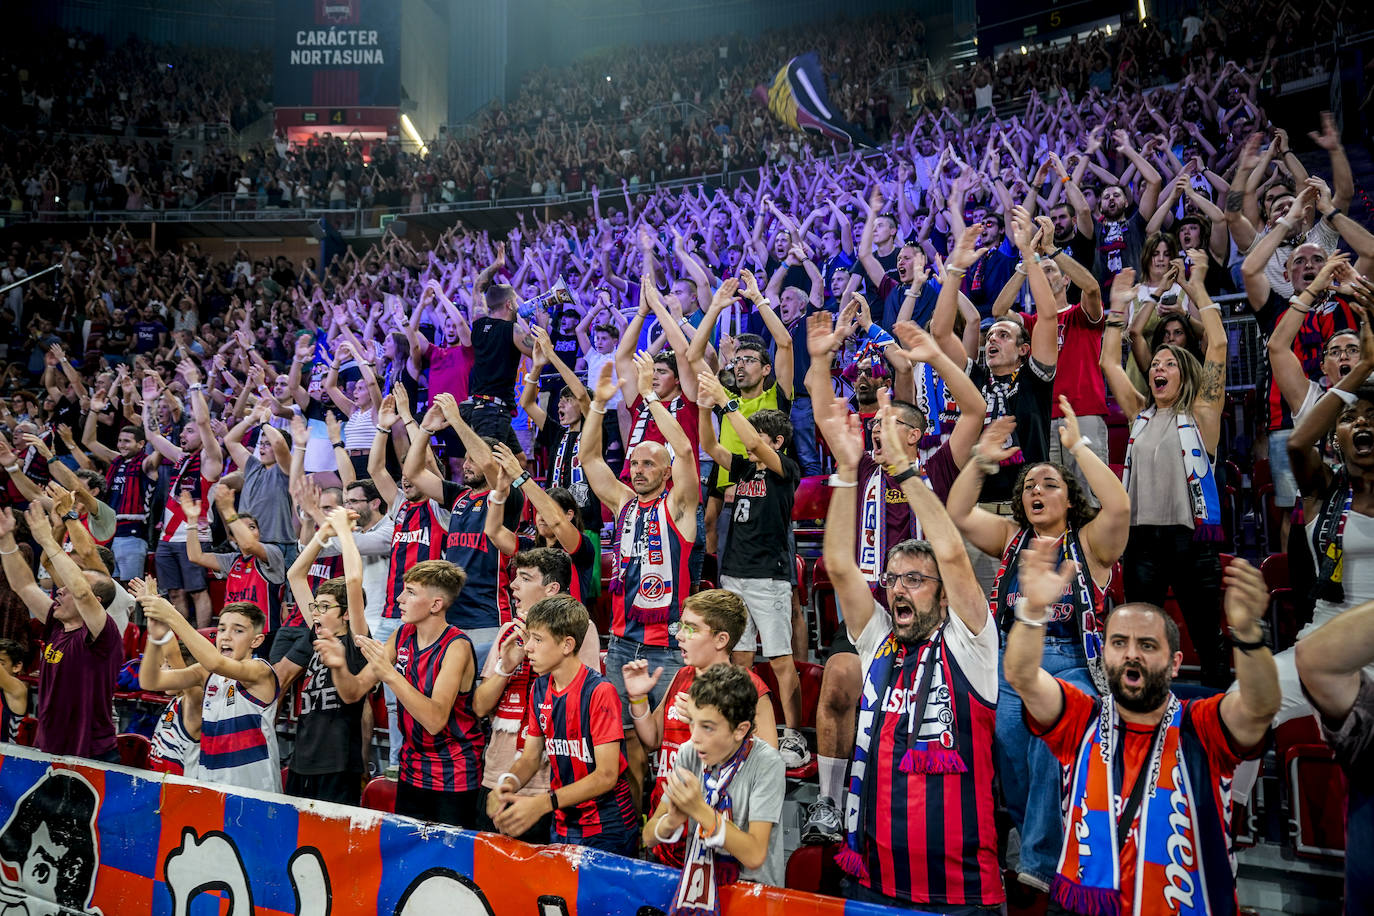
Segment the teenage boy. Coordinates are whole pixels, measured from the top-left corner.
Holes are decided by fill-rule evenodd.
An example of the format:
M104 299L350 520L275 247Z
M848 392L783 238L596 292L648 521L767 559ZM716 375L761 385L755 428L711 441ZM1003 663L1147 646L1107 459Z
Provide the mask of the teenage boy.
M484 663L481 681L474 693L473 710L480 717L492 717L491 733L484 757L481 829L495 832L493 817L500 807L495 793L498 777L510 769L523 747L522 729L534 675L525 656L526 634L522 614L543 598L569 593L573 572L570 556L559 548L542 547L518 552L511 561L511 601L514 618L503 626ZM590 618L577 655L582 663L593 670L599 669L599 639ZM545 797L550 787L549 767L546 760L520 792L521 796ZM547 843L552 825L552 814L543 817L519 839L535 844Z
M173 696L162 712L150 738L151 745L148 767L152 771L182 775L194 771L199 761L203 696L203 687L198 684L184 690L168 692ZM195 664L194 655L174 638L163 650L164 666L169 669L183 669Z
M716 903L719 886L738 879L781 887L784 881L781 821L786 775L780 754L754 733L755 688L745 669L719 663L696 677L686 705L691 724L691 742L680 749L665 795L642 831L646 846L675 842L687 827L686 862L674 902L674 911L704 911Z
M788 549L793 504L801 476L799 464L782 453L792 436L792 424L786 412L764 408L746 419L739 410L740 399L729 397L713 372L699 374L699 404L709 409L702 413L700 433L704 451L736 480L732 517L720 557L721 586L742 596L748 609L748 623L734 651L735 663L752 668L755 644L759 641L777 680L785 727L778 749L789 767L802 767L811 756L798 729L801 723L800 683L792 657L792 598L793 552ZM719 406L725 420L747 452L736 456L716 439L709 407Z
M220 614L216 642L206 639L169 601L158 594L155 579L131 583L149 624L147 645L140 668L140 685L149 690L184 690L199 685L204 685L200 761L191 775L201 781L279 793L281 784L278 741L274 730L277 707L282 690L276 670L265 659L253 657L253 650L262 644L266 618L262 608L247 602L226 603ZM174 637L187 646L198 663L181 669L163 669L164 650Z
M286 777L285 793L299 797L357 805L361 795L364 753L361 723L365 696L350 690L357 682L341 687L335 684L330 659L356 676L368 663L350 634L367 635L362 557L352 535L349 509L340 507L333 510L326 525L318 529L292 565L287 578L297 607L303 610L310 629L296 636L296 650L285 655L290 661L304 661L301 708L294 751ZM344 574L320 584L311 595L308 572L326 541L335 539L342 554Z
M650 711L649 695L662 676L662 668L650 672L646 659L625 664L622 672L630 700L630 714L638 739L647 750L657 750L653 772L655 781L648 810L655 811L664 795L679 749L687 745L691 736L691 720L685 713L687 694L698 675L714 665L731 662L731 651L748 624L748 612L742 597L724 589L712 589L692 595L685 601L677 637L684 661L657 707ZM752 671L748 671L757 693L755 708L749 717L759 737L774 748L777 744L776 723L767 685ZM673 867L682 867L685 847L682 843L659 843L653 853L658 860Z
M369 664L356 678L347 668L340 654L328 659L338 690L360 697L380 682L390 688L397 698L398 723L402 736L396 804L396 814L477 830L478 794L485 737L471 707L476 670L471 640L461 630L447 623L445 615L466 582L463 570L444 560L426 560L408 569L399 602L402 624L385 644L360 634L354 637Z
M634 828L638 816L630 791L619 695L611 682L582 663L578 655L590 618L584 606L567 595L544 598L528 610L525 621L526 657L536 676L525 718L526 746L511 770L498 776L496 793L500 807L493 819L499 831L511 836L523 836L546 812L555 814L551 842L581 845L629 856L638 848ZM518 795L540 767L547 753L551 786L547 795L531 797Z
M226 578L225 603L250 603L261 609L265 616L264 634L274 634L281 625L281 585L285 580L286 566L281 547L260 541L257 519L251 514L234 512L234 492L220 485L213 492L213 501L228 531L232 546L238 547L236 552L206 553L197 538L187 539L186 548L189 561ZM186 492L178 494L179 505L188 526L194 526L201 513L201 505ZM271 639L265 636L264 643Z

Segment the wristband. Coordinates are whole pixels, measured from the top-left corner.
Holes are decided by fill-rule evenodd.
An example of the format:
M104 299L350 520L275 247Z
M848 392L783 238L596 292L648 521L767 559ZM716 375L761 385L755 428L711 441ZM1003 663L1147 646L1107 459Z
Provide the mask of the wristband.
M656 392L651 391L648 395L643 397L644 405L648 405L656 403L661 403L662 399Z
M560 806L558 800L556 789L550 788L548 795L551 806L551 811L557 811Z
M982 456L979 445L976 442L970 451L970 456L979 470L986 475L994 474L998 472L1000 466L997 461Z
M1211 303L1211 304L1204 306L1199 309L1199 313L1209 310L1216 310L1221 313L1221 306L1215 303Z
M496 781L496 788L499 790L501 783L505 780L509 778L517 784L517 792L520 787L518 777L512 772L508 771L501 774Z
M345 444L341 441L331 441L332 448L343 448Z
M913 461L905 470L898 473L889 475L892 482L900 485L906 481L918 476L919 473Z
M1060 247L1044 256L1045 257L1052 260L1064 253L1064 249Z
M1355 393L1332 387L1325 393L1335 395L1339 399L1347 406L1351 406L1355 404L1358 399Z
M1308 291L1305 290L1290 297L1289 302L1290 307L1304 314L1309 312L1314 304L1310 302L1304 305L1301 301L1299 297Z
M391 431L389 428L378 425L374 426L375 433L389 435Z
M494 665L494 673L498 676L506 678L513 676L514 672L508 672L503 670L501 666L501 660L499 655ZM503 774L503 779L505 775L514 775L509 773ZM499 778L498 780L498 788L499 786Z
M236 521L241 517L237 514L234 514L227 517L223 520L224 524L227 525L231 524Z
M18 552L18 546L16 545L13 549L6 551L0 548L0 555L6 556L14 554Z
M1123 329L1127 326L1125 320L1120 318L1110 318L1105 322L1105 326L1109 328Z
M1014 268L1015 272L1024 275L1028 274L1023 261L1018 261Z
M1267 634L1262 623L1259 626L1260 633L1258 639L1251 641L1242 640L1237 638L1232 628L1228 633L1228 640L1234 648L1248 654L1249 651L1263 649L1268 649Z
M606 411L605 406L600 406L593 402L588 409L590 413L605 415Z
M534 385L538 385L538 379L531 374L527 372L523 377L523 381L527 384Z
M504 505L506 500L504 498L488 497L488 503L494 505Z
M1069 448L1069 452L1071 455L1075 454L1078 449L1084 446L1091 445L1091 440L1088 436L1084 435L1075 443Z
M19 472L20 468L18 464L8 465L4 466L4 470L10 473L14 473Z
M725 841L726 827L728 820L721 813L716 811L717 827L711 836L702 838L703 845L709 848L719 848L723 847Z
M845 481L841 479L837 473L830 475L827 482L830 487L835 488L857 488L858 484L857 480L853 481Z
M148 642L154 645L161 646L165 645L170 642L175 638L175 634L169 629L167 633L160 639L149 637Z
M1052 614L1047 610L1040 618L1029 618L1026 613L1029 607L1029 602L1027 598L1021 597L1014 603L1014 613L1015 619L1028 626L1038 629L1044 629Z
M1343 215L1343 211L1338 208L1334 208L1333 210L1323 216L1322 219L1330 224L1334 224L1334 219L1339 216Z
M665 838L660 834L659 829L665 820L661 818L655 823L654 834L655 838L661 843L668 844L672 844L677 842L681 839L685 825L679 825L675 831L670 836Z
M946 273L961 277L966 274L966 269L946 265L945 270Z
M650 709L647 709L648 705L646 701L646 711L641 715L635 715L634 709L635 703L633 699L631 701L630 715L632 719L637 721L647 719L652 713Z

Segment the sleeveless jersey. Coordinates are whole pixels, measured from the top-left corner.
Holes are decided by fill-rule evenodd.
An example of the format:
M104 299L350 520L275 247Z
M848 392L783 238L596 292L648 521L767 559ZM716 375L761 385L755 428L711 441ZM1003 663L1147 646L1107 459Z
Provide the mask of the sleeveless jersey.
M200 742L186 730L182 717L182 699L179 695L169 703L161 715L152 735L149 768L155 771L177 775L194 772L200 756Z
M209 524L214 509L208 496L212 482L205 479L201 472L201 457L199 451L184 456L172 475L163 515L161 541L185 543L187 533L184 528L186 518L176 497L182 492L189 492L202 506L200 524L203 528Z
M660 746L654 757L654 783L647 811L655 811L666 790L667 777L672 772L679 749L691 741L691 723L681 718L675 708L678 695L688 693L695 679L697 669L685 664L677 673L663 697L664 719L661 731ZM674 843L660 843L651 850L655 859L674 868L682 868L684 863L685 839ZM767 696L770 691L766 683L750 669L749 675L760 697Z
M234 559L227 576L224 604L235 602L249 602L263 610L266 615L265 633L281 626L281 584L269 582L261 571L259 558L241 554Z
M682 602L689 593L691 581L688 565L692 544L679 533L672 520L665 493L646 503L637 499L626 503L617 519L615 555L617 570L612 580L613 598L612 634L651 646L668 647L676 633Z
M916 662L918 651L929 651L927 641L917 649L904 649L894 664L899 666L876 711L878 718L869 763L876 771L865 781L865 804L875 815L866 818L868 881L861 882L871 889L901 901L989 905L1002 902L1004 895L998 858L993 787L996 706L980 697L947 646L941 654L947 665L948 683L943 672L934 675L926 711L920 712L918 727L909 730L910 704L919 696L919 677L924 665ZM962 773L906 773L899 766L910 745L922 739L927 713L936 702L954 713L954 745L967 771Z
M463 488L450 506L443 558L466 570L467 581L447 612L448 623L466 631L494 627L509 618L509 598L506 579L506 565L500 552L490 542L485 533L486 515L491 508L488 501L489 491ZM520 499L513 490L508 500ZM496 506L499 512L506 506Z
M387 578L387 603L383 610L383 618L397 619L403 616L396 602L403 589L405 572L419 562L442 558L447 532L447 515L436 501L427 499L416 502L406 501L401 505L394 529L391 557Z
M208 676L204 693L200 760L194 776L205 781L271 792L281 792L279 749L274 727L281 690L273 672L275 688L272 701L265 703L260 701L238 682L217 674Z
M140 455L131 458L117 458L106 471L107 503L116 513L115 537L146 537L148 521L153 492L148 475L144 473L142 467L144 456Z
M481 763L486 739L472 710L472 687L465 692L459 692L444 728L431 735L400 702L396 706L403 742L400 752L400 781L412 786L438 791L459 792L477 789L480 785ZM469 653L473 654L471 640L456 627L447 626L433 643L423 648L419 646L414 624L403 624L397 632L395 667L410 684L426 696L432 696L436 680L448 651L460 640L468 645Z
M1051 608L1050 620L1046 623L1045 636L1049 638L1080 639L1084 622L1092 617L1102 615L1104 593L1085 567L1081 577L1089 592L1085 595L1081 593L1076 578L1069 583L1059 601ZM1002 633L1008 631L1013 620L1016 600L1021 597L1019 578L1019 560L1021 550L1028 539L1024 530L1014 537L1007 554L1004 571L993 587L990 610ZM1073 540L1068 546L1075 556L1085 557L1078 530L1070 529L1065 534Z

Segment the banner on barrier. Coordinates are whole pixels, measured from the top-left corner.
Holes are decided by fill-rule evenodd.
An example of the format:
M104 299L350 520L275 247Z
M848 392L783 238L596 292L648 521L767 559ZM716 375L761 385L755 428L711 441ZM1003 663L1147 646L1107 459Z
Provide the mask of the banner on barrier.
M666 867L569 846L533 847L505 837L474 833L361 809L252 792L224 791L178 777L46 755L24 747L6 746L0 764L0 907L5 916L89 913L167 916L325 916L331 914L494 916L648 916L666 911L678 874ZM837 916L889 912L884 908L744 883L724 889L721 913L755 916Z

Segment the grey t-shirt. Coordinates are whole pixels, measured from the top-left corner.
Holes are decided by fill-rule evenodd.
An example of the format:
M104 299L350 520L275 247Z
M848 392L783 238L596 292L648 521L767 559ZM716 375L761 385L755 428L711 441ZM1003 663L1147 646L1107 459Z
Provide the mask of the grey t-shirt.
M279 584L285 581L286 573L286 566L284 556L280 548L271 543L262 543L267 555L266 560L258 564L264 578L271 584ZM221 576L228 576L236 559L242 555L237 552L209 553L219 564Z
M243 469L243 485L239 503L241 511L251 515L257 520L260 539L265 542L280 544L295 542L298 538L294 505L290 496L288 475L276 466L265 467L255 455L251 455Z
M747 832L752 821L772 823L768 852L763 865L757 869L741 869L739 879L782 888L784 884L783 833L781 823L785 790L785 768L778 752L759 738L752 736L753 747L729 786L732 809L731 820L739 828ZM675 764L685 768L700 778L702 774L702 763L693 746L689 743L679 748Z

